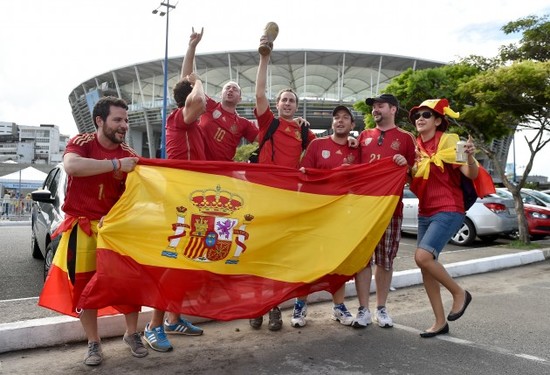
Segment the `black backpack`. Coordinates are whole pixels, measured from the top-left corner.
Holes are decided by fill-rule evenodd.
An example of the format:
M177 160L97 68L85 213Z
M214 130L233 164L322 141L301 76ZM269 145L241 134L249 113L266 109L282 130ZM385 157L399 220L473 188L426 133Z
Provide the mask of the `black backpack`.
M477 200L478 196L476 191L472 180L461 173L461 188L463 192L464 206L465 211L469 210Z
M277 129L280 122L278 118L274 118L270 124L268 130L261 141L258 147L251 154L248 160L251 163L258 163L259 157L260 152L266 142L269 140L273 143L273 135ZM301 128L302 150L305 150L308 144L309 125L302 125ZM271 160L274 161L274 147L272 147L272 151Z

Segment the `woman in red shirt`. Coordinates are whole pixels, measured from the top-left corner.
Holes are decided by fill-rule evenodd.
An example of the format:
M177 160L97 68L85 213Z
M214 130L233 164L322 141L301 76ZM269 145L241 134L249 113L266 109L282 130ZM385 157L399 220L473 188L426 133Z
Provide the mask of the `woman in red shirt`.
M461 174L471 179L476 179L478 172L478 164L474 157L475 147L470 137L465 145L466 162L456 161L456 145L459 139L457 134L444 133L448 126L446 115L457 119L459 114L451 110L447 99L430 99L411 109L408 116L415 125L418 132L417 143L418 151L411 189L419 199L418 231L417 248L415 254L415 261L422 271L423 282L435 316L434 324L419 335L425 339L449 332L448 321L454 321L461 317L472 299L470 293L457 284L437 259L444 246L462 225L465 215L463 192L461 188ZM454 296L451 310L446 319L440 291L441 284Z

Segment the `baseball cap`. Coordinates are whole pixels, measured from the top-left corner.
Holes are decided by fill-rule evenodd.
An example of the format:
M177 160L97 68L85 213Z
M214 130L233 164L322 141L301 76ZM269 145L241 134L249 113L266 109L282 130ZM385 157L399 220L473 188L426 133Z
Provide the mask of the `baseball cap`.
M334 117L338 111L343 110L345 110L350 116L353 122L354 120L354 116L350 109L347 107L343 105L337 105L332 112L332 116Z
M381 94L380 96L371 98L367 98L365 101L367 105L371 106L376 102L382 102L387 103L396 107L399 107L399 103L397 99L394 95L390 94Z

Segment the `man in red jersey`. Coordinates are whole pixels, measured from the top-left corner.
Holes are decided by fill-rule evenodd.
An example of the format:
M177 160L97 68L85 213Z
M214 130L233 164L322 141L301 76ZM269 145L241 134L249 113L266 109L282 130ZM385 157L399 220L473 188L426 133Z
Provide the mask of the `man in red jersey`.
M332 127L333 133L329 136L313 139L309 145L300 163L302 172L305 172L305 168L333 169L344 165L355 164L359 162L359 148L349 146L348 138L355 125L354 117L350 109L342 105L335 107L332 113L333 117ZM344 325L351 325L353 321L353 317L344 304L345 294L345 283L342 287L333 294L333 319L338 321ZM296 299L291 320L291 326L298 328L302 327L306 325L307 306L307 295Z
M205 149L201 130L199 126L199 116L204 113L206 100L201 80L192 70L194 55L194 48L189 48L184 58L179 81L173 89L174 98L178 106L169 116L166 127L166 147L168 159L191 160L205 160ZM168 312L165 320L165 311L154 308L151 320L144 328L144 339L154 351L167 352L174 349L165 333L197 336L202 334L203 330L182 317L179 313ZM195 46L203 35L192 31L189 44Z
M377 127L364 130L359 137L361 163L374 163L383 158L390 157L399 165L413 167L416 155L416 145L414 136L410 132L400 129L395 123L395 118L399 108L398 100L392 94L383 94L378 97L366 99L366 104L372 107L372 113ZM389 225L374 251L377 310L374 314L374 319L380 327L388 328L393 326L393 322L386 309L386 303L393 273L393 262L397 254L401 233L401 226L403 214L403 205L400 199ZM372 275L371 265L372 259L370 263L361 271L355 277L357 293L360 306L358 313L352 324L355 328L363 328L372 322L372 316L369 307L370 288Z
M91 366L99 365L102 361L102 353L97 321L98 310L82 309L79 305L80 295L96 271L96 246L98 228L103 217L117 201L125 189L126 174L134 169L138 161L138 155L124 141L128 128L128 106L124 100L113 97L103 97L94 106L92 117L97 132L77 135L70 140L66 148L63 160L64 168L68 175L67 190L63 210L66 216L61 228L63 232L54 260L54 265L66 265L67 269L62 275L57 271L61 267L52 267L40 296L39 305L59 311L59 307L64 301L57 300L60 304L56 306L52 295L73 297L69 303L78 314L88 340L88 349L84 363ZM130 347L133 356L144 357L149 353L144 346L137 328L139 306L116 306L116 309L125 314L127 330L122 340Z
M258 134L258 128L252 121L240 116L237 112L236 107L241 101L241 88L236 82L230 81L224 85L221 93L222 99L219 103L206 95L206 111L200 118L199 126L201 130L205 146L205 154L206 160L225 161L233 161L236 150L242 138L244 138L249 142L253 142L256 138ZM182 76L188 75L192 73L196 47L202 38L203 32L197 34L193 30L182 68Z
M205 151L205 146L201 129L199 126L199 116L205 112L205 104L206 100L202 83L200 79L192 70L194 59L194 50L191 46L195 46L202 37L202 33L197 33L193 31L190 37L189 47L183 61L180 76L180 80L173 89L173 95L178 107L170 115L167 120L166 127L166 154L168 159L191 160L205 160L206 156Z
M186 75L182 74L181 79L176 85L173 90L174 98L178 107L171 113L167 119L166 130L166 154L168 159L191 160L205 160L205 149L201 130L198 125L199 116L205 111L205 97L202 83L199 77L193 73Z
M259 163L286 166L292 168L298 168L303 150L301 126L308 124L304 119L294 117L298 107L298 96L291 88L280 90L276 100L276 107L278 111L279 124L271 139L265 142L258 157ZM275 117L269 106L269 101L266 95L267 69L271 54L261 55L256 80L256 106L254 111L259 124L259 140L263 139ZM269 313L269 330L277 331L283 328L280 307L274 307ZM263 317L259 317L248 320L250 324L254 329L259 329L263 322ZM308 128L306 146L315 138L315 134ZM267 37L263 35L259 44L268 42Z
M305 125L305 120L298 118L294 118L296 112L298 108L298 96L291 88L280 90L276 99L277 116L280 122L277 129L269 141L265 143L259 155L259 163L279 165L298 169L302 151L301 125ZM269 101L266 95L267 77L267 70L270 58L270 54L265 55L260 55L260 59L256 81L256 102L255 115L258 120L259 126L259 139L262 139L268 130L271 123L275 116L271 110L269 105ZM315 134L309 129L307 138L306 146L315 138ZM267 37L263 36L260 43L267 42Z

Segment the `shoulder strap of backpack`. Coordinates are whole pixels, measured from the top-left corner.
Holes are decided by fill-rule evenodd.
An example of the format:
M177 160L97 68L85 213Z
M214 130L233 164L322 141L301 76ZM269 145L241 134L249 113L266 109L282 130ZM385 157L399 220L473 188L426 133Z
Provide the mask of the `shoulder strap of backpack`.
M309 135L309 126L303 125L301 127L301 134L302 146L302 150L304 150L307 148Z
M259 155L261 150L266 142L271 139L272 139L273 135L277 129L279 125L279 120L278 118L274 118L270 124L268 129L266 133L260 143L257 151L257 155ZM273 156L272 154L272 158L273 160Z

